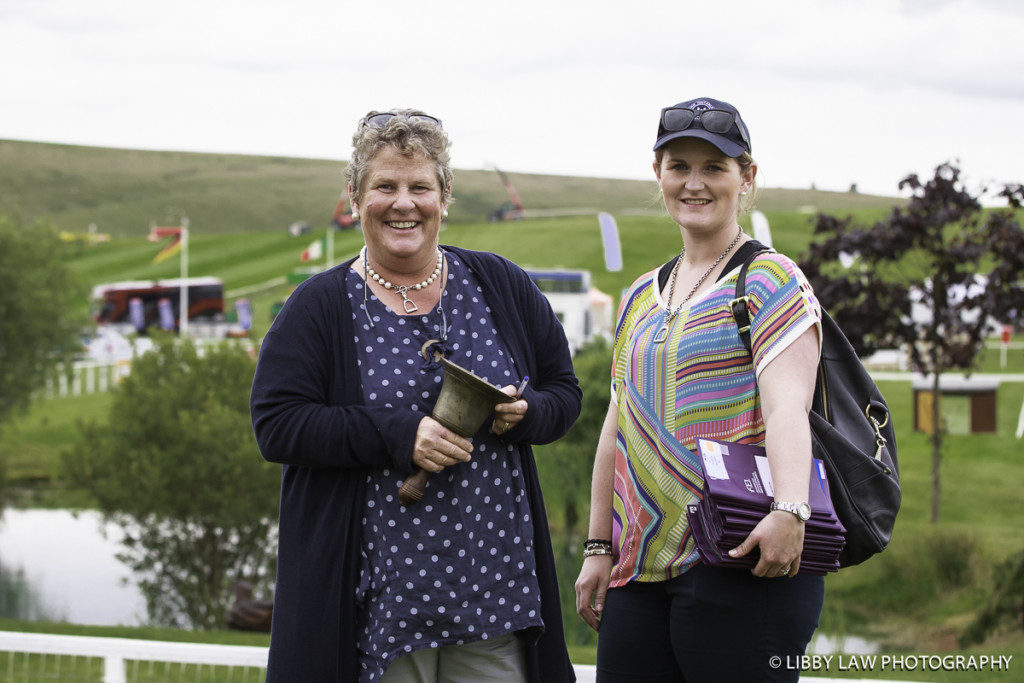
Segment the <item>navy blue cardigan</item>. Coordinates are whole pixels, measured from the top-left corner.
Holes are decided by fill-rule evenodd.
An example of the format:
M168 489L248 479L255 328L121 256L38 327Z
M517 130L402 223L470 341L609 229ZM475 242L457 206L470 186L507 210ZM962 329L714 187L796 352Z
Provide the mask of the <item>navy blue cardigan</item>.
M352 311L343 281L351 260L303 282L289 298L262 343L251 396L251 414L258 444L264 459L284 465L280 509L279 544L268 681L358 681L355 591L358 581L361 515L364 508L366 468L388 468L409 473L415 433L423 414L407 410L365 406L356 361ZM504 347L531 381L524 395L530 407L525 418L504 436L519 447L531 509L545 632L526 648L530 681L557 682L575 680L565 646L554 560L531 444L552 442L565 434L580 413L581 395L564 332L545 298L519 267L495 254L444 247L457 254L479 279Z

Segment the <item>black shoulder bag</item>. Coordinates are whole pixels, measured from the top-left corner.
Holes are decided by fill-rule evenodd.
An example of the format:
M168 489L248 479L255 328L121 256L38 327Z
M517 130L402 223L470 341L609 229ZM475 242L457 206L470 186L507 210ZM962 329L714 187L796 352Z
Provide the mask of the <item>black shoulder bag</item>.
M886 548L890 540L901 501L895 435L887 404L840 328L826 312L822 309L822 348L815 391L809 416L813 456L824 462L836 514L847 530L846 545L839 558L841 567L856 565ZM739 272L732 308L740 336L748 352L752 354L750 335L750 317L745 289L746 272L751 260L768 250L761 250L747 257Z

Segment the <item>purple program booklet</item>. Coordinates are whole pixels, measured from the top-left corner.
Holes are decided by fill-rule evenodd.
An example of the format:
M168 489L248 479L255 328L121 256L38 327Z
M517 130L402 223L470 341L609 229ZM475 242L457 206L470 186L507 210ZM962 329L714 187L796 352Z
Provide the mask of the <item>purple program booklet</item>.
M764 447L698 438L697 448L705 479L701 503L688 506L688 517L700 555L706 563L725 566L752 567L758 561L757 550L742 558L730 558L726 552L740 543L769 511L774 495L773 483ZM805 526L804 550L801 556L800 573L821 574L838 569L838 555L845 544L845 529L835 515L829 493L826 474L821 461L814 460L808 498L813 513Z
M759 558L759 552L755 550L740 558L733 558L727 554L729 549L735 547L738 543L726 543L721 547L715 544L704 530L700 519L699 506L691 503L688 507L688 520L702 561L710 565L749 569L755 566ZM839 569L837 550L832 558L810 554L805 550L801 557L798 574L822 575Z
M705 495L710 494L714 501L732 505L737 508L767 512L774 499L774 489L765 449L760 446L716 441L711 439L697 438L697 446L705 477ZM812 512L811 519L821 521L829 525L838 524L830 498L827 494L827 479L823 464L818 460L814 460L808 498Z

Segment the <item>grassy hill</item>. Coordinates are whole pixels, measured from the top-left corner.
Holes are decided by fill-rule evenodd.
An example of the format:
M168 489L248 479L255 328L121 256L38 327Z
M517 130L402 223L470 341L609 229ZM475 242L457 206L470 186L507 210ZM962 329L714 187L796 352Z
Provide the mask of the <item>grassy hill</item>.
M46 218L62 229L81 232L94 222L100 231L116 236L145 235L152 220L159 224L175 222L187 214L196 233L229 233L282 230L294 221L308 221L318 227L326 227L343 188L344 161L257 156L131 150L0 140L0 211L18 213L27 219ZM528 210L602 210L618 213L657 213L660 209L654 181L642 181L510 173L509 177ZM836 212L891 206L894 198L847 193L771 188L763 190L758 204L764 212L792 212L808 206ZM508 199L496 172L481 170L455 170L455 200L450 208L451 223L483 221L492 209Z

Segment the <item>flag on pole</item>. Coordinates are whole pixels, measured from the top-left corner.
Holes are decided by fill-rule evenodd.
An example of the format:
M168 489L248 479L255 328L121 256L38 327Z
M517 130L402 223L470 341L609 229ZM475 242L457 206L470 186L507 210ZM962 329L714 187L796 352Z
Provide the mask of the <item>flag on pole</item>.
M323 257L324 249L324 238L319 238L302 251L300 258L300 262L316 261Z
M148 240L152 242L156 242L167 237L172 237L173 239L153 257L151 263L156 264L160 263L167 259L180 253L182 249L182 233L183 229L181 226L173 227L159 227L153 226L148 236Z
M617 224L613 216L606 212L599 212L598 217L604 250L604 254L606 269L610 272L618 272L622 270L622 257Z

